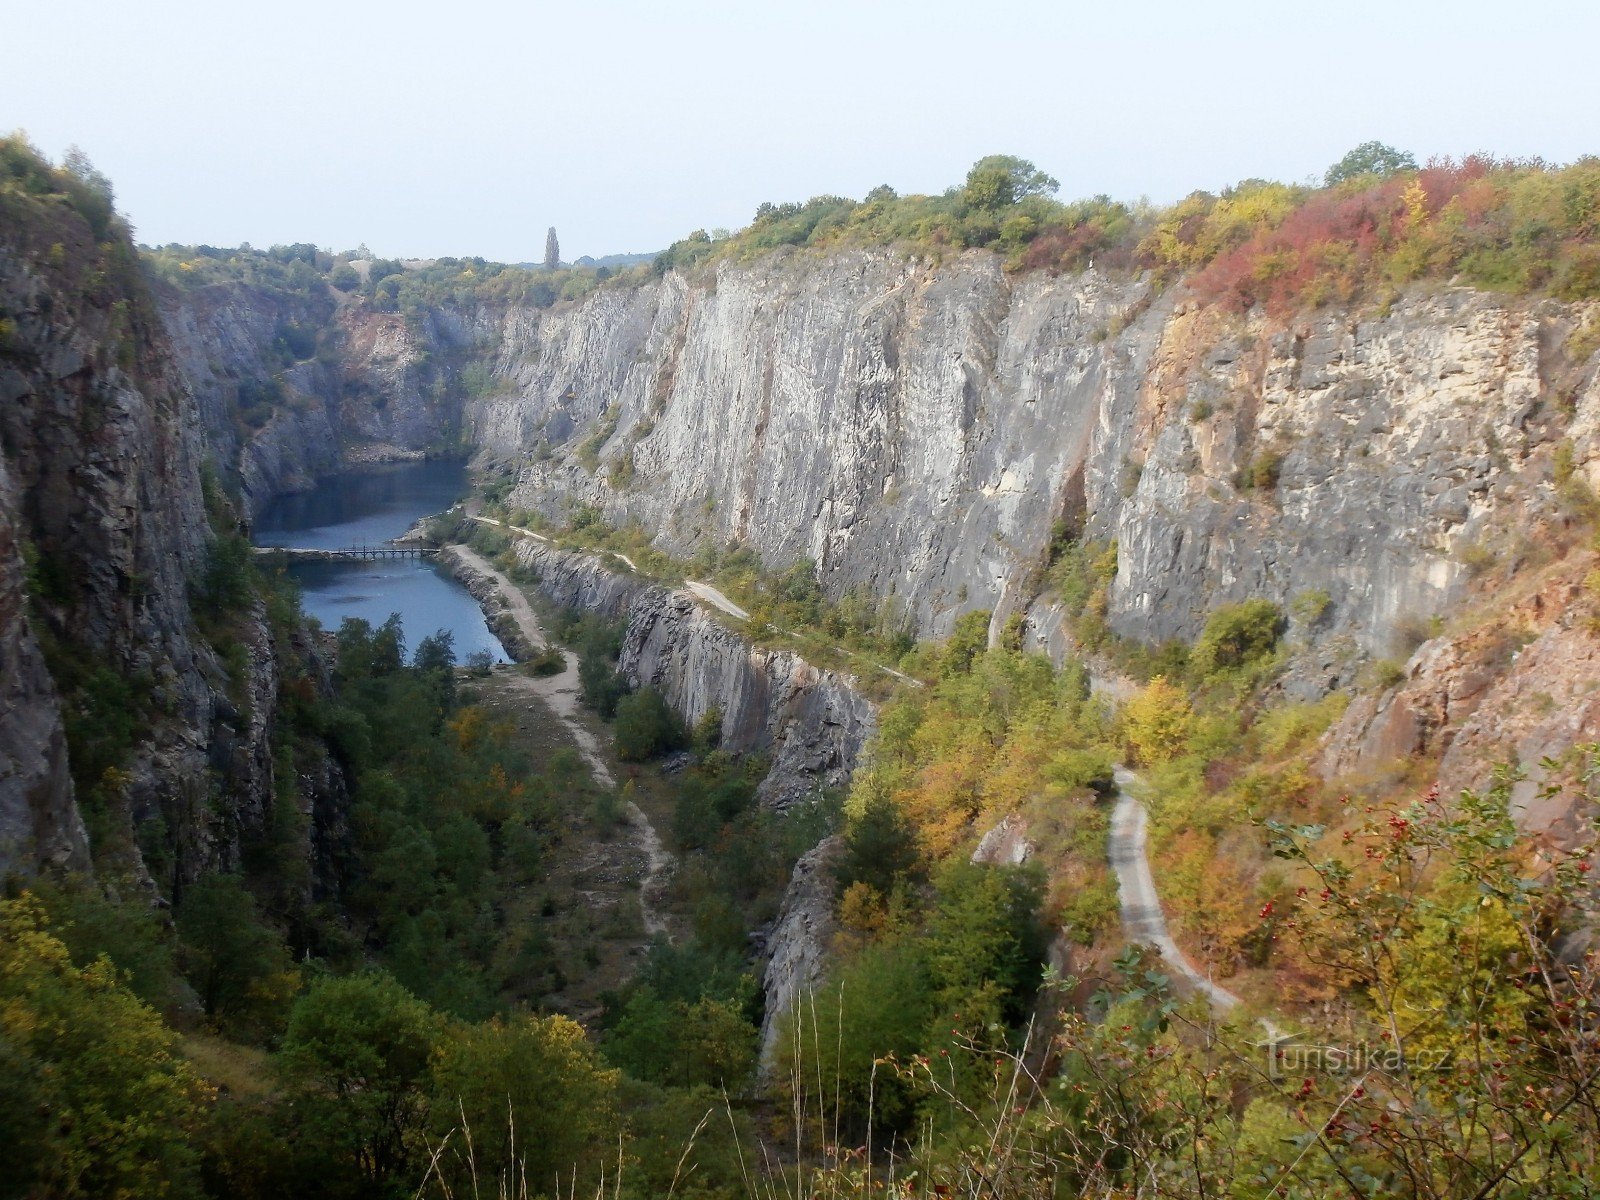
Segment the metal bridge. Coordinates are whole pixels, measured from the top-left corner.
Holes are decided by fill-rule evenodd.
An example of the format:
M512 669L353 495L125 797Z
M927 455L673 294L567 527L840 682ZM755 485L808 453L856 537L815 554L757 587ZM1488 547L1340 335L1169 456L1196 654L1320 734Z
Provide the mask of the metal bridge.
M436 556L439 552L435 547L385 543L373 546L364 545L325 549L269 546L253 547L257 555L304 561L363 561L387 559L417 559Z

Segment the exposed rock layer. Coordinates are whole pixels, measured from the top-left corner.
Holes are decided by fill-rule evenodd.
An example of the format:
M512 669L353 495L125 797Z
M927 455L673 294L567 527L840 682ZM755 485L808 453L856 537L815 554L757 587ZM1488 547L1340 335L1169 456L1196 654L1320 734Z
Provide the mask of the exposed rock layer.
M245 840L266 828L275 799L273 734L280 664L261 607L231 605L202 637L190 597L213 565L214 520L226 521L227 503L217 494L206 511L204 421L127 243L97 240L71 208L39 205L0 221L0 629L0 874L89 865L84 816L103 862L170 895L207 867L237 865ZM78 739L66 753L64 715L77 720ZM83 755L92 744L104 762Z

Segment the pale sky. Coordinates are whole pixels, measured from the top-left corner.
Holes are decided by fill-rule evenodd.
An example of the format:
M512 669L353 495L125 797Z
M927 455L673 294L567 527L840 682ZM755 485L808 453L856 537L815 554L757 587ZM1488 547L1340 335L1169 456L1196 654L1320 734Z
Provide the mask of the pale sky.
M904 192L940 192L989 152L1026 156L1061 180L1064 200L1097 193L1165 201L1253 176L1298 180L1320 172L1351 146L1374 137L1424 157L1481 150L1561 161L1600 151L1600 5L1591 0L1258 2L1254 0L858 3L811 0L780 5L693 0L492 3L488 1L250 0L0 0L0 129L22 128L53 158L76 142L111 179L141 242L312 242L337 251L363 242L387 256L474 255L510 261L542 259L546 226L558 227L564 256L659 249L694 229L746 225L759 203L834 193L858 197L880 182Z

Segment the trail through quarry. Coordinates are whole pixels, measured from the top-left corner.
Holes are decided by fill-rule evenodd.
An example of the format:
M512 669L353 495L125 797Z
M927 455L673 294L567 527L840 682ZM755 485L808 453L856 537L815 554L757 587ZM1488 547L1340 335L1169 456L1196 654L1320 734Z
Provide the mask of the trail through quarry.
M579 717L579 680L575 656L563 652L563 668L559 674L533 678L513 669L507 673L519 689L537 696L569 731L582 758L598 783L607 788L618 786L597 738ZM655 902L674 861L645 812L632 800L625 802L625 810L648 866L640 887L640 904L645 928L650 937L670 937L668 925ZM469 546L457 544L451 549L476 571L494 581L521 633L533 645L550 645L550 641L526 595L501 572Z
M702 602L740 621L751 620L750 613L733 601L717 587L704 581L684 579L682 590ZM829 649L847 658L866 662L875 669L915 688L923 688L923 681L889 666L865 659L860 654L838 645L831 645ZM549 538L533 530L475 514L468 514L472 520L553 546ZM639 569L629 556L613 551L605 552L627 565L630 570L639 573ZM802 636L796 631L773 626L777 633L796 638Z
M1205 995L1214 1009L1225 1016L1241 1004L1241 998L1200 972L1173 939L1166 922L1147 852L1148 812L1129 789L1140 782L1134 772L1119 763L1113 771L1117 792L1108 845L1108 858L1118 881L1119 903L1127 941L1154 946L1164 962ZM1271 1020L1260 1018L1260 1024L1271 1042L1282 1040L1284 1034Z

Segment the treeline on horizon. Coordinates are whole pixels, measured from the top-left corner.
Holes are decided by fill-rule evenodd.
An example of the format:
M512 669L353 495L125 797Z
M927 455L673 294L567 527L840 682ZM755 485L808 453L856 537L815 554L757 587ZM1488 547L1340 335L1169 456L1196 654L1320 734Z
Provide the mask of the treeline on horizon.
M521 267L475 258L440 258L410 268L359 249L336 255L306 244L265 249L168 246L144 251L158 275L185 286L233 280L305 291L324 281L390 312L489 300L545 306L582 299L601 286L632 287L672 271L695 272L725 261L748 261L789 247L820 251L888 247L936 261L972 248L994 251L1011 273L1103 270L1151 274L1162 285L1185 277L1200 297L1239 312L1259 305L1277 314L1320 305L1390 298L1413 281L1448 280L1511 294L1546 292L1566 301L1600 297L1600 158L1588 155L1568 165L1479 154L1417 162L1411 155L1371 141L1330 167L1319 184L1248 179L1214 194L1198 190L1172 206L1122 202L1105 195L1064 202L1054 198L1058 182L1026 159L996 154L974 164L964 182L938 195L900 195L885 184L858 200L825 194L800 203L764 203L742 231L696 230L646 263L614 271L604 266ZM363 281L350 262L371 262Z

